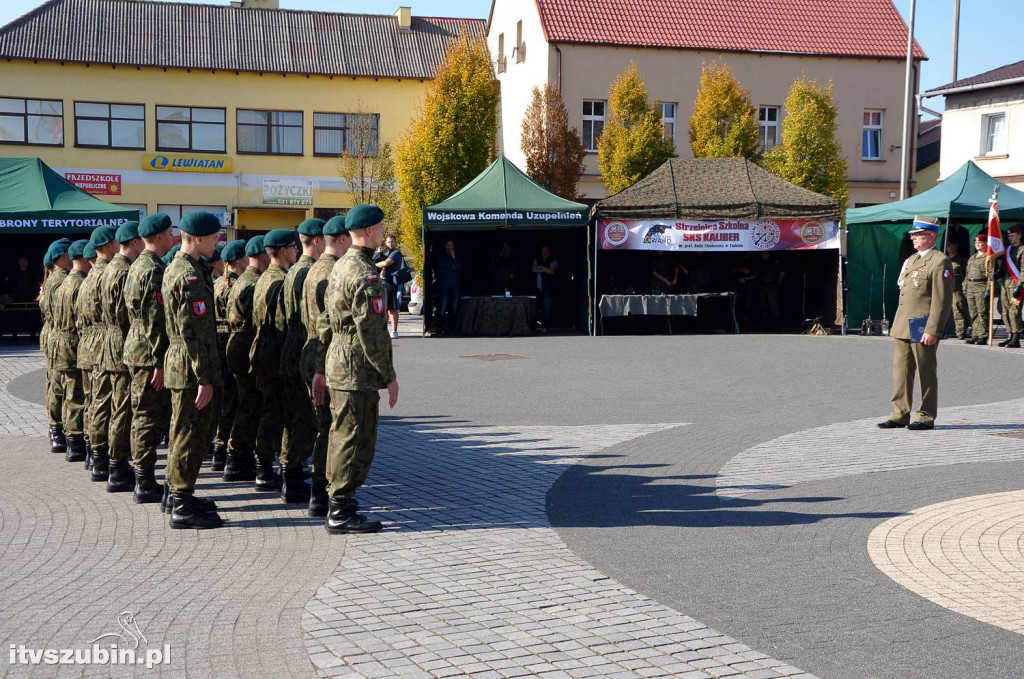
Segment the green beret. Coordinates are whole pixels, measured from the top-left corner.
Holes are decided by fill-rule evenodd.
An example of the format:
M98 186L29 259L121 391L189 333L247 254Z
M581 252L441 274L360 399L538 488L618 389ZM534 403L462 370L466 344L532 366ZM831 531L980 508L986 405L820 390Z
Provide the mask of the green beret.
M179 229L183 232L198 237L208 236L218 233L222 227L219 218L211 213L202 211L197 211L186 214L181 220L179 224Z
M86 247L89 243L89 240L84 239L73 242L68 248L67 253L72 260L82 258Z
M378 206L370 204L359 204L347 212L346 219L346 226L349 231L371 227L383 221L385 216L384 213Z
M264 254L264 236L260 235L252 238L248 241L245 247L245 255L251 257L257 257L262 254Z
M72 242L70 238L62 238L56 241L55 241L48 247L47 254L52 265L56 263L56 260L66 253Z
M336 236L348 234L348 229L346 225L346 216L341 215L330 218L323 227L323 234L326 235Z
M170 264L177 252L181 249L181 245L177 244L172 247L162 258L162 261L166 264Z
M89 260L96 259L97 255L95 247L91 244L92 243L88 241L84 249L83 256L85 259Z
M118 243L125 244L139 237L139 222L135 221L125 221L116 231L115 236Z
M297 239L297 234L293 231L285 229L276 229L271 231L264 236L264 247L279 248L294 245Z
M225 245L219 242L213 253L209 258L205 258L209 263L213 263L222 260L222 251Z
M95 249L105 246L115 239L117 229L111 226L103 226L95 229L90 236L89 241Z
M42 262L44 267L50 267L54 265L54 263L51 257L51 253L49 250L43 255Z
M325 222L324 220L316 218L311 218L300 223L297 229L297 232L302 235L314 237L322 235Z
M139 236L146 238L154 236L172 227L172 220L166 213L154 213L146 217L139 223L138 232Z
M246 256L245 250L246 248L246 244L244 240L235 240L225 245L221 253L221 258L228 263L236 261Z

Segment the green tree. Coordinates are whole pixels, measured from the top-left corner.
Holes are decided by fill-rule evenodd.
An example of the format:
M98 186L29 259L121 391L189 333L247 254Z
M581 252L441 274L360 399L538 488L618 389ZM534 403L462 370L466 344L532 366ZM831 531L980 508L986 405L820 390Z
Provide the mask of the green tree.
M543 90L534 86L531 100L522 123L522 148L526 157L526 172L530 178L556 195L571 200L577 200L579 179L585 170L583 144L577 129L570 127L567 110L556 86L548 83Z
M609 94L610 118L598 142L598 159L603 181L609 193L614 194L630 186L662 164L674 154L674 141L666 139L659 111L650 101L643 77L635 63L631 62L612 84Z
M781 142L765 155L764 166L778 176L796 185L840 200L844 214L848 195L846 180L847 163L837 136L837 108L833 95L833 84L830 79L824 87L802 75L793 83L785 103L786 116L783 122Z
M357 102L353 109L358 112L346 114L348 131L345 146L339 160L339 174L349 187L354 203L371 203L379 205L385 213L385 233L397 236L400 214L400 202L398 196L393 151L390 141L379 142L379 118L374 114L362 113L362 102Z
M402 207L400 229L401 239L416 270L422 272L423 257L422 228L422 207L448 198L484 170L494 157L497 127L498 84L494 77L489 52L483 35L471 36L464 30L450 45L444 61L439 67L425 99L407 132L396 144L395 165Z
M748 90L743 88L728 65L722 62L702 65L700 84L690 122L689 137L694 158L744 157L755 161L759 160L759 131L755 110Z

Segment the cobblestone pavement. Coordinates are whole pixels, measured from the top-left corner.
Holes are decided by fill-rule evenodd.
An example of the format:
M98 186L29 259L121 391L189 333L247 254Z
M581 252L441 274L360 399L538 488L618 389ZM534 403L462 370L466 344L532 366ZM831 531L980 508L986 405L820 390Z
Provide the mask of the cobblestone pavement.
M964 498L925 507L881 524L871 533L867 549L876 566L900 585L939 605L962 614L1024 635L1024 490Z
M24 400L11 393L6 387L13 380L29 373L45 369L45 359L37 352L9 356L0 356L0 385L4 385L0 392L0 437L48 436L48 418L45 406Z

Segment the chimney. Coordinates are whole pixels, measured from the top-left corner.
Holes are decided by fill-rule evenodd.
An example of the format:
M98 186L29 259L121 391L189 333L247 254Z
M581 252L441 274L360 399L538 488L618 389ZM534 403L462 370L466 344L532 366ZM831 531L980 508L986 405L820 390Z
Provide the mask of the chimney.
M397 20L399 29L408 31L412 30L411 21L412 18L411 13L411 7L404 6L406 7L399 7L394 15Z

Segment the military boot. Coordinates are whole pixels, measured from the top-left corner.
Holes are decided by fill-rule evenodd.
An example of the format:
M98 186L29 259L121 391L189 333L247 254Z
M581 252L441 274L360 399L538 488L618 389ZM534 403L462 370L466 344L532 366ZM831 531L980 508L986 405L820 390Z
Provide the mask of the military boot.
M222 478L224 482L245 481L255 481L257 474L253 458L248 456L242 456L231 452L227 452Z
M221 444L214 447L213 458L211 465L211 470L217 472L223 472L226 464L227 450L226 444Z
M92 463L90 473L91 480L95 482L104 482L108 481L109 475L109 459L107 451L103 450L95 449L92 452Z
M281 499L287 503L304 503L309 502L311 495L309 486L305 482L302 468L285 470L281 492Z
M1002 341L997 343L997 347L1006 347L1010 344L1013 339L1013 334L1008 332L1006 338Z
M81 462L85 460L86 453L84 436L80 435L67 435L67 442L66 460L69 462Z
M327 491L327 484L325 479L313 479L308 508L308 516L313 517L326 517L329 510L329 499Z
M169 523L170 527L176 529L192 528L197 529L207 529L218 528L224 525L222 520L215 510L204 511L191 495L172 493L171 498L172 506Z
M333 534L368 533L379 532L382 528L382 522L369 520L364 516L357 513L358 505L355 499L337 498L331 497L329 501L329 511L325 523L326 531Z
M52 453L66 453L67 449L67 441L61 425L51 426L49 430L50 444L50 449Z
M134 469L135 481L133 500L136 504L157 503L162 501L163 493L161 486L155 479L155 471L153 468L145 469L139 469Z
M216 511L218 507L214 501L198 497L192 495L192 502L198 510L207 512ZM171 513L173 507L172 494L169 489L169 485L165 483L163 486L163 495L160 501L162 513Z
M90 439L87 435L85 438L86 458L85 456L84 466L87 471L91 471L93 467L93 462L94 452L91 443Z
M133 470L127 457L114 461L113 459L110 463L110 470L108 483L106 488L107 492L132 492L135 488L135 476Z
M255 481L254 490L261 492L278 492L282 487L282 481L281 476L274 471L273 460L261 461L257 461L257 473Z

